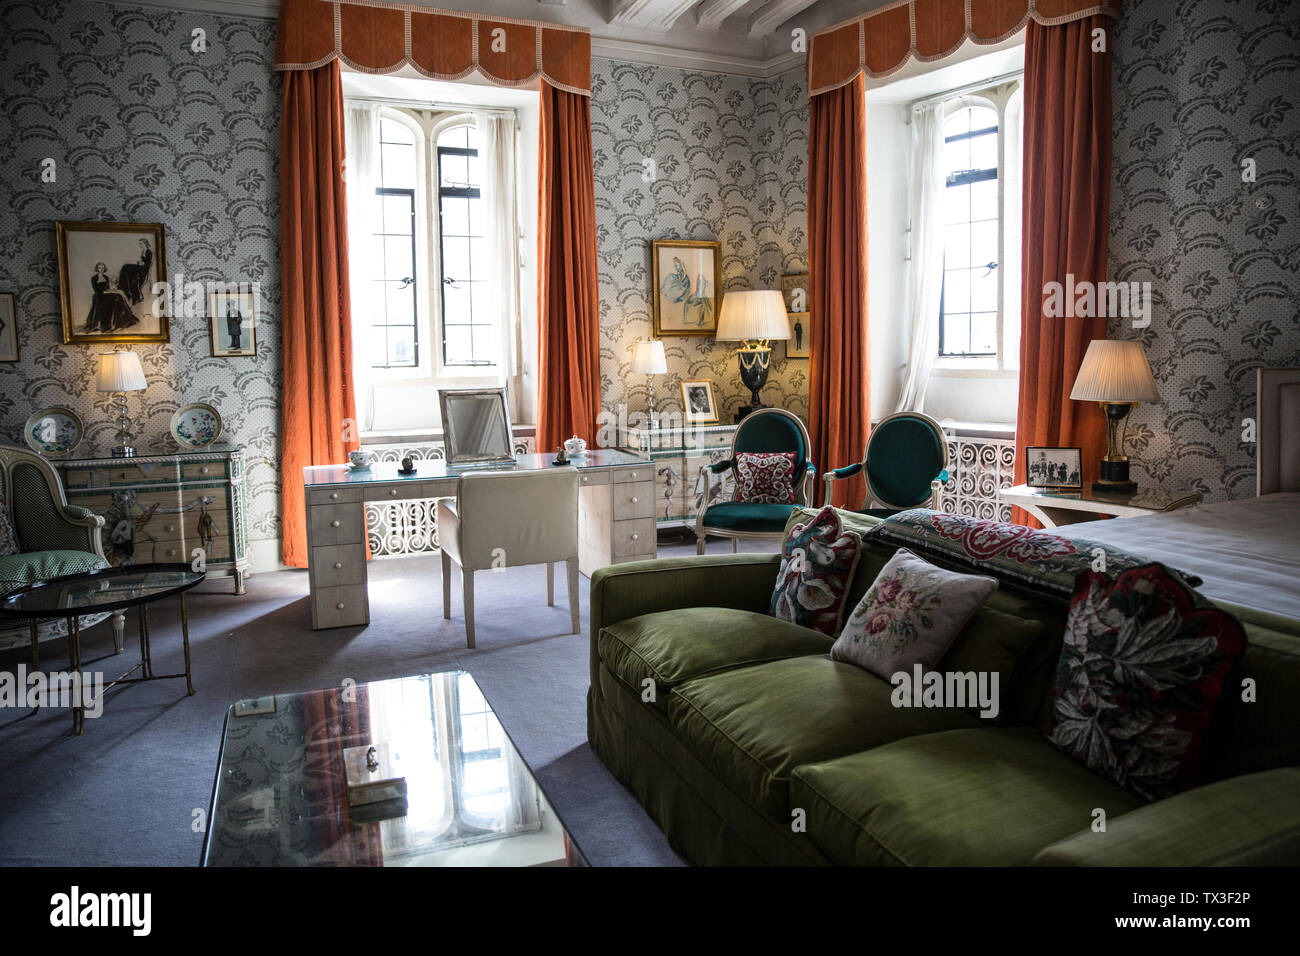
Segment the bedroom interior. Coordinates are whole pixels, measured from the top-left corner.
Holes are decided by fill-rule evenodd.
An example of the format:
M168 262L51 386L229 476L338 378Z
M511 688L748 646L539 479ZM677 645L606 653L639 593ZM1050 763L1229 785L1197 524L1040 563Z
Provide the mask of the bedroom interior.
M1095 896L1099 918L1173 914L1106 891L1187 889L1180 867L1300 865L1300 291L1296 19L1272 0L161 0L16 0L0 5L6 158L0 193L0 763L0 864L17 867L185 867L200 888L218 867L340 866L1003 866L1033 899L1067 887L1042 867L1111 867L1069 887ZM1209 912L1247 918L1259 902Z

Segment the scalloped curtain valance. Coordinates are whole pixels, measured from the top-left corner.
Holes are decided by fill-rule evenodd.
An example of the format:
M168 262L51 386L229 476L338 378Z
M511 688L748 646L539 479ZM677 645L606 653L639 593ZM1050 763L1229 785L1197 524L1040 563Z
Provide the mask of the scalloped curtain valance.
M850 84L859 74L873 79L893 74L913 58L926 62L941 59L953 53L967 38L982 46L998 43L1022 30L1031 19L1042 25L1057 25L1096 15L1119 17L1121 0L932 0L903 0L817 32L812 38L808 60L808 86L810 97Z
M495 85L510 87L534 86L541 77L560 90L590 96L590 32L582 28L500 17L487 17L417 5L360 0L282 0L278 26L275 69L283 71L312 70L337 59L353 70L374 74L394 73L408 66L425 76L442 80L456 80L476 71Z

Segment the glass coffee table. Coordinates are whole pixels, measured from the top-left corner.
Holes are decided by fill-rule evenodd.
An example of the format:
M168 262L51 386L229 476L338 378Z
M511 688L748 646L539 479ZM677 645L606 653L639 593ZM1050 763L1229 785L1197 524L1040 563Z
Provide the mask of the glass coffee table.
M227 712L202 856L203 866L581 866L587 863L472 677L465 671L449 671L321 690L238 701Z
M108 568L54 578L19 588L0 598L0 615L29 621L34 668L39 670L38 623L42 619L66 618L68 629L69 664L80 687L82 668L79 616L136 607L141 660L115 680L103 685L103 692L118 684L177 678L185 678L189 696L193 694L185 592L205 580L206 574L185 564L142 564ZM180 596L181 628L185 666L184 673L158 675L153 672L148 615L148 604L176 595ZM80 704L73 706L73 732L79 736L85 729L85 699L79 696ZM142 676L131 677L138 670Z

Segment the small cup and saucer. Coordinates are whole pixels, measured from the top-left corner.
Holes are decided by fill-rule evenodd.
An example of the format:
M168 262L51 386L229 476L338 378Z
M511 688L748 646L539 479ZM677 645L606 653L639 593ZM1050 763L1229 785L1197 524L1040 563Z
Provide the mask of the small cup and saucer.
M352 472L366 472L370 470L371 465L375 459L373 453L363 449L359 449L349 452L349 467Z

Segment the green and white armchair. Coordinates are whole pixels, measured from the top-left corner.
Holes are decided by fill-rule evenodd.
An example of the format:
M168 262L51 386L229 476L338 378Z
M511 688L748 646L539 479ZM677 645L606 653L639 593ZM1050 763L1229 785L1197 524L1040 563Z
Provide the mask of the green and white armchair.
M109 566L100 541L100 530L105 520L87 509L68 504L57 472L44 458L32 452L14 447L0 447L0 504L14 530L16 553L0 554L0 593L58 576L85 572ZM11 627L7 621L0 624L0 650L30 643L30 626L23 622ZM38 633L38 641L64 635L66 623L61 619L44 623ZM121 651L125 615L115 611L112 623L115 647ZM81 627L86 627L109 616L102 613L81 618Z
M832 502L835 481L864 474L867 495L857 513L884 518L913 507L940 510L942 485L948 480L949 457L947 441L938 422L920 412L901 412L884 417L872 430L868 439L863 462L828 471L824 475L824 505Z
M734 434L729 458L700 469L703 488L696 519L697 554L705 554L706 536L711 535L730 538L737 552L741 538L782 540L786 523L795 508L813 504L815 468L809 460L811 442L806 427L799 417L783 409L764 408L746 415ZM740 453L775 453L795 453L795 461L792 477L795 502L790 504L774 504L731 500L712 504L712 478L730 470L735 478L736 455Z

